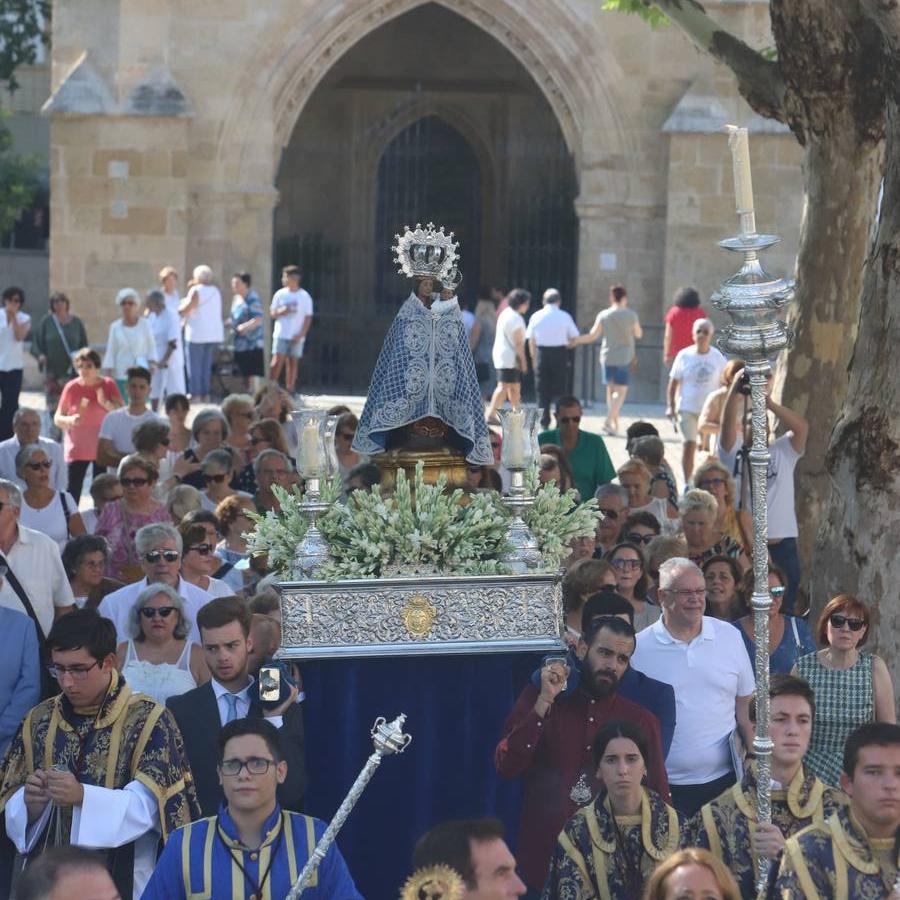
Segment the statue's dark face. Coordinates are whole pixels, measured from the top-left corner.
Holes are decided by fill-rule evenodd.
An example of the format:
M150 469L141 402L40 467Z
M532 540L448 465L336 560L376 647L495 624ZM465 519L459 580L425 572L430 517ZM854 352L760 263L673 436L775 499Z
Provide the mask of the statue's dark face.
M419 282L416 289L416 293L419 299L423 301L430 300L434 287L434 280L430 278L422 278Z

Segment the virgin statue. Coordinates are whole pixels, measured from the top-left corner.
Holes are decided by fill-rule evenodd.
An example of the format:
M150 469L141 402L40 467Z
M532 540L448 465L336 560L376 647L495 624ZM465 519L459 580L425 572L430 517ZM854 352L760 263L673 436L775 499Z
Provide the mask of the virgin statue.
M453 236L429 224L398 236L394 249L400 272L415 280L413 289L390 326L377 361L352 449L371 456L392 449L426 450L447 447L458 450L471 465L492 465L494 461L484 416L483 405L467 335L455 291L459 278L455 263L458 257ZM440 299L438 292L446 288L451 294L451 299Z

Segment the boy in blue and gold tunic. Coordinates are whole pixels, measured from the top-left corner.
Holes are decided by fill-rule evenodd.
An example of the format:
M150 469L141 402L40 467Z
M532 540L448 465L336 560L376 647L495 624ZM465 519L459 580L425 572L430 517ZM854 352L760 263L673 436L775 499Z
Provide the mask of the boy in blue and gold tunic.
M144 900L176 900L194 898L242 897L246 900L281 900L296 881L326 827L324 823L307 816L282 810L276 800L276 786L285 779L287 767L282 755L277 730L266 720L245 718L228 723L220 732L218 770L226 800L217 816L196 821L174 832L166 845L144 895ZM362 900L336 844L331 845L304 895L304 900L335 898Z

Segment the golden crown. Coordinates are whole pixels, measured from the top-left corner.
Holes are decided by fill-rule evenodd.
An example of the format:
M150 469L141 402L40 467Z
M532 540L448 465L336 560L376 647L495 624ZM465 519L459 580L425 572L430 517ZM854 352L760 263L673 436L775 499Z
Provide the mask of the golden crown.
M448 866L440 864L417 870L406 882L401 893L401 900L461 900L465 892L465 884L458 872Z
M429 223L423 228L418 222L414 230L406 226L404 233L395 235L396 244L392 247L398 267L398 272L409 277L431 277L443 282L454 267L459 257L457 252L458 242L453 241L453 232L445 235L443 226L436 229L433 223Z

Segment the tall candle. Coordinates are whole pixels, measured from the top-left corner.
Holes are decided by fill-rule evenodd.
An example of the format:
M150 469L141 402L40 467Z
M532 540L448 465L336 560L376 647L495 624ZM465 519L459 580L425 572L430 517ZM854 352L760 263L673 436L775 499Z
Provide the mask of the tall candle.
M751 213L754 208L749 152L748 132L746 128L729 125L726 127L729 133L728 142L732 154L736 208L738 213Z
M317 422L311 421L304 426L301 436L300 449L300 461L303 474L314 475L319 471L320 465L318 430Z
M524 430L524 413L520 410L514 410L506 416L506 433L504 437L506 452L507 464L509 468L524 468L526 464L526 444Z

